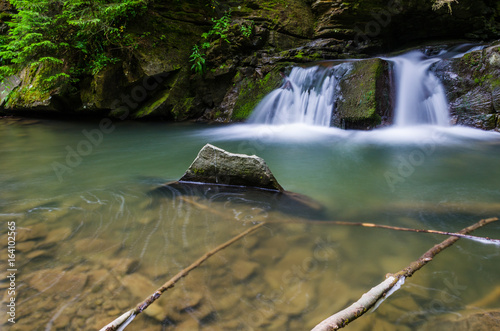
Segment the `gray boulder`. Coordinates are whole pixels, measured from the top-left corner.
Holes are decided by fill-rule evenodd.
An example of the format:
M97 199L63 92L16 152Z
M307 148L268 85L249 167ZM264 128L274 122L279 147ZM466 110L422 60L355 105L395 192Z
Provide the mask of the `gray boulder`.
M264 160L256 155L233 154L207 143L200 151L198 155L189 168L179 181L182 182L196 182L225 185L242 186L255 187L283 192L284 190L274 177Z

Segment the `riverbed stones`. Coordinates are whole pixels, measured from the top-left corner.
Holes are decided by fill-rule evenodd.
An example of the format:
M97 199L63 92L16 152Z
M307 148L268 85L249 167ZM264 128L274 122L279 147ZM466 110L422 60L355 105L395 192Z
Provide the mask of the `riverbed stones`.
M37 239L44 238L48 233L47 226L44 224L37 224L32 226L24 228L24 227L17 228L17 242L22 242Z
M66 240L71 234L72 232L71 228L67 227L62 227L50 231L45 239L43 245L52 245L58 242Z
M37 290L46 294L57 295L64 298L69 297L75 293L80 293L86 284L88 276L82 273L76 273L71 270L67 271L61 268L54 269L48 269L37 271L34 275L28 282L29 286Z
M439 330L444 331L467 330L481 331L500 330L500 310L492 310L488 311L475 312L477 311L462 312L440 316L432 318L426 323L422 327L423 330Z
M197 157L180 180L182 182L194 182L227 185L255 187L279 191L284 191L280 184L279 184L263 159L255 155L235 154L226 151L210 144L206 144L200 151Z
M231 266L232 273L235 279L239 281L243 281L250 277L251 275L255 273L259 266L259 264L255 262L243 260L239 260L235 262L234 262Z
M158 286L155 286L151 280L142 275L136 273L134 274L124 276L121 280L122 285L126 288L128 292L135 296L136 298L141 299L151 294L155 291Z

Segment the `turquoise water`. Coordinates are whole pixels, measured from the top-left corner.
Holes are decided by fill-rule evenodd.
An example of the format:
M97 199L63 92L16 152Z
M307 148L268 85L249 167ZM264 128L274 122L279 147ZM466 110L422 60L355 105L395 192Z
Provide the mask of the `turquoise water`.
M16 263L16 324L11 325L5 316L8 282L1 282L3 326L15 330L96 330L136 305L174 275L209 250L262 220L268 225L216 255L186 277L126 328L133 330L305 330L357 299L360 295L383 280L386 273L398 271L446 237L317 223L312 220L366 222L455 232L483 218L500 216L500 135L462 128L423 127L360 132L295 125L286 126L177 124L124 122L120 123L0 119L0 170L1 270L7 270L7 222L15 222L18 229ZM500 308L500 247L461 240L413 276L374 312L352 323L346 329L426 330L434 318ZM305 209L294 213L273 197L248 194L242 191L200 191L186 197L156 193L160 184L179 179L206 142L236 153L256 154L264 158L281 185L288 190L308 196L323 206L320 214ZM493 223L473 234L500 239L500 223Z

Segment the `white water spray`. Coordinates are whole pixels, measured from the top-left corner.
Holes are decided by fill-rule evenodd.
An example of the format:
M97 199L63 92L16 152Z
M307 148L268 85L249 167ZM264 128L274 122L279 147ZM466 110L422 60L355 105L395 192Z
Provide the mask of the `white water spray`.
M394 112L394 124L397 126L411 126L425 124L444 126L449 126L449 117L448 104L443 86L437 77L429 71L430 66L434 63L439 61L439 58L434 58L424 59L424 54L419 51L414 51L388 60L394 63L396 90L396 104Z
M275 125L299 123L320 126L330 126L332 119L332 114L335 101L338 96L340 89L338 84L340 79L351 69L351 63L343 63L333 67L328 67L316 66L307 68L297 67L293 68L289 76L281 88L275 90L265 97L261 103L257 106L248 122L255 124L268 124Z

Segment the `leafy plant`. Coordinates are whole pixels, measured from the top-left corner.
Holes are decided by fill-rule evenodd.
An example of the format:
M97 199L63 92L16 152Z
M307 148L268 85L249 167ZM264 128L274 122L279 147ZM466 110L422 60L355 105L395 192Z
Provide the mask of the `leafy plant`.
M83 74L95 74L111 63L116 63L119 51L131 46L131 40L125 33L127 25L133 18L144 13L147 8L147 0L62 0L58 1L46 0L9 0L17 8L18 13L13 15L12 21L7 23L10 27L8 39L0 45L0 57L2 61L0 69L0 79L28 66L46 68L40 72L48 74L43 79L49 89L62 81L76 82Z
M249 37L251 36L253 29L254 23L255 22L251 21L247 24L242 24L240 28L240 30L243 36L248 38Z
M208 39L213 36L217 36L221 41L223 40L229 43L228 36L231 20L231 15L230 11L228 11L224 13L224 14L221 18L217 19L213 18L211 19L214 24L209 32L201 34L203 38Z
M434 3L432 7L433 10L437 10L441 8L446 5L447 5L448 9L450 14L452 14L452 10L451 3L453 2L457 2L458 4L458 0L434 0Z
M192 53L190 56L190 62L193 62L193 66L192 64L191 69L195 71L196 73L201 74L204 72L205 68L205 54L201 53L198 45L194 45Z

